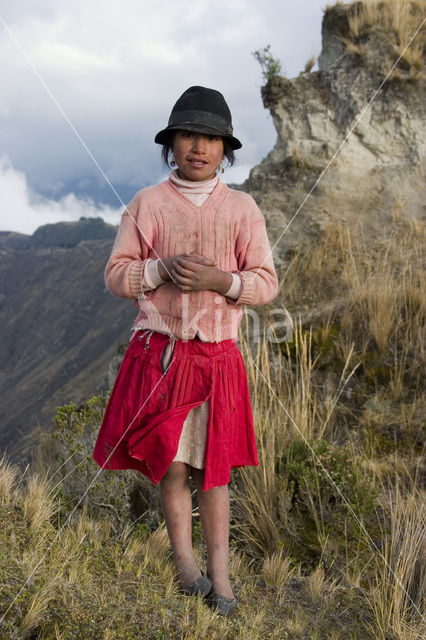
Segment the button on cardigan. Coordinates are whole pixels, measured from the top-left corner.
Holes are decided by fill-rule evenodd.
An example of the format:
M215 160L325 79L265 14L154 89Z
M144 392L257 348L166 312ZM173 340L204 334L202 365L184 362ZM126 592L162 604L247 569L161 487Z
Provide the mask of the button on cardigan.
M123 214L118 233L105 272L106 286L112 293L120 297L133 298L139 311L134 326L172 333L178 340L193 339L198 331L203 340L214 342L237 338L242 314L242 305L261 305L273 300L277 293L278 283L266 230L264 218L252 197L245 193L231 189L219 181L211 194L201 207L194 205L168 179L164 183L139 190ZM218 269L236 273L242 278L240 297L232 299L212 291L182 292L173 281L166 282L153 290L143 291L144 270L149 259L165 258L193 251L216 260Z

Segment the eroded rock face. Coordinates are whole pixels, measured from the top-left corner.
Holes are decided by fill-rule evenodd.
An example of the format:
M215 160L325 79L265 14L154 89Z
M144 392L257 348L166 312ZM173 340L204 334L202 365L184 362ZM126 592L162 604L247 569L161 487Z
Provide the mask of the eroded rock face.
M270 110L277 133L277 143L261 164L253 168L245 187L257 200L267 218L271 240L275 243L274 256L278 265L286 260L287 253L317 233L332 220L345 220L352 225L362 218L371 233L378 233L396 215L422 216L424 210L425 94L424 78L420 75L415 79L392 75L386 80L384 69L391 69L396 56L386 33L372 28L348 49L347 42L350 36L347 5L332 7L326 11L323 22L323 43L318 72L304 73L293 79L276 76L262 90L263 103Z

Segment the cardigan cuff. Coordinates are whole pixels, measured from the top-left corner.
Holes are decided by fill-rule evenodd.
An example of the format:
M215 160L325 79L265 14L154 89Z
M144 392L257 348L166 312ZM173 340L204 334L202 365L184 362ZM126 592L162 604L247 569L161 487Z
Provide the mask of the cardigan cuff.
M157 287L151 287L152 282L147 274L150 264L153 260L149 258L141 261L134 261L131 266L129 272L129 284L131 293L133 298L145 298L145 291L150 295L150 290Z
M129 271L129 284L131 293L133 298L136 298L144 294L143 293L142 280L144 268L144 263L141 261L134 261L131 265Z
M151 290L156 288L165 282L161 277L158 270L159 259L148 259L148 261L144 273L144 282L142 283L145 290Z
M244 290L244 277L242 272L238 271L233 271L229 273L231 273L234 279L233 283L225 296L226 302L235 306L242 303L240 301L241 296ZM238 277L239 283L239 289L237 294L232 297L228 295L235 283L235 278Z
M237 301L240 304L251 304L253 300L256 291L255 278L253 273L249 272L240 272L239 274L242 279L242 289L239 297Z
M242 283L241 277L237 274L232 272L230 272L232 276L233 280L231 285L227 291L224 295L230 298L234 299L238 297L240 295Z

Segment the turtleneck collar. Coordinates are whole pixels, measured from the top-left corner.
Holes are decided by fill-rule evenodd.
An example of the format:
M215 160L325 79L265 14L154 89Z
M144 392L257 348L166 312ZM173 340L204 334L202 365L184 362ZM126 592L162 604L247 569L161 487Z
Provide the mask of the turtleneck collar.
M169 178L173 183L180 191L186 195L187 193L192 194L205 194L209 195L213 190L217 184L219 180L219 176L214 176L212 179L204 181L191 181L182 179L177 175L177 170L173 170L170 174Z

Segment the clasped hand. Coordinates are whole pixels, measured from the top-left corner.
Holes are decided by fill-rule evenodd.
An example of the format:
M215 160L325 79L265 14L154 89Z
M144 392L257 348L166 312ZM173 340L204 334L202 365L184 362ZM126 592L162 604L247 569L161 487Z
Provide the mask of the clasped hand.
M216 265L216 261L205 256L196 253L182 254L162 260L163 265L172 277L173 280L183 292L206 290L211 290L222 294L226 292L232 282L232 276L227 272L220 270Z

